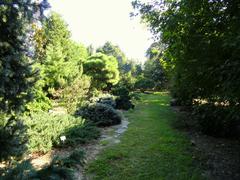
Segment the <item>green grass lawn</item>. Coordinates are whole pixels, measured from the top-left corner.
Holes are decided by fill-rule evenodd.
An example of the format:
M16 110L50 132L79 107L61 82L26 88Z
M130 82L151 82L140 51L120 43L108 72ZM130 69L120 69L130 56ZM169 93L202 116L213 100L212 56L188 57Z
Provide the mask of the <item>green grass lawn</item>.
M125 113L130 122L129 128L124 134L121 139L121 143L112 146L105 149L87 168L87 172L93 175L93 179L97 179L101 180L105 179L116 180L126 180L134 179L138 180L143 179L143 180L162 179L177 180L202 179L200 175L200 171L193 162L192 157L191 146L186 136L171 127L171 122L176 119L176 114L169 106L169 102L170 98L167 93L156 93L149 95L142 95L142 99L136 106L135 110Z

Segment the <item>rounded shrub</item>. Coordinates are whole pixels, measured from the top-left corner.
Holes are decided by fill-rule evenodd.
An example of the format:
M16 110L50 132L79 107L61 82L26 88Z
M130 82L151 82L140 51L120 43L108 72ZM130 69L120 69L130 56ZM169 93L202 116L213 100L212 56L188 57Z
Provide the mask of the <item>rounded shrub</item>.
M95 123L96 125L101 127L114 125L122 123L121 122L121 118L122 120L121 114L112 107L106 104L98 103L92 103L80 109L77 114L82 116L84 118Z
M116 103L116 109L119 109L128 110L132 108L134 108L134 106L131 100L130 92L129 91L126 87L120 87L122 86L118 87L117 87L112 90L112 93L117 96L116 101L115 99Z

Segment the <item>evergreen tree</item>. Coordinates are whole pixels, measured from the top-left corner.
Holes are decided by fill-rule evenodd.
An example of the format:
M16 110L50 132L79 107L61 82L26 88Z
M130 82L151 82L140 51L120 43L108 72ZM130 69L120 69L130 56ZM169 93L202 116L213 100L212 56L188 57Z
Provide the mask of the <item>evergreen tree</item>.
M0 159L4 159L19 152L19 147L18 145L22 143L22 126L20 121L16 121L19 115L23 110L25 103L31 99L31 88L35 81L36 72L33 71L31 66L33 62L31 49L31 44L29 42L31 36L30 25L32 22L38 18L37 14L42 15L44 9L48 7L48 3L45 0L40 3L37 3L31 0L3 0L0 4L0 80L0 113L6 115L5 117L1 116L0 131L0 145L1 143Z

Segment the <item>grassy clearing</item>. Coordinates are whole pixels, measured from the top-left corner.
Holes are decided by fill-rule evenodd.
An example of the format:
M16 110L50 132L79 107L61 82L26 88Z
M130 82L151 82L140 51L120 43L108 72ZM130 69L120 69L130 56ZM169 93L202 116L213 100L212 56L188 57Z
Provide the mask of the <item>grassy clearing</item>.
M115 180L142 179L146 180L151 179L176 179L180 180L193 179L201 179L199 170L193 162L190 143L184 135L171 127L171 122L176 118L176 114L171 109L168 105L169 101L169 96L165 93L155 93L157 94L146 95L142 95L142 101L138 103L135 110L128 112L125 114L129 119L130 123L129 128L121 139L121 143L109 147L102 152L95 161L90 164L87 169L89 174L93 175L93 179L108 179Z

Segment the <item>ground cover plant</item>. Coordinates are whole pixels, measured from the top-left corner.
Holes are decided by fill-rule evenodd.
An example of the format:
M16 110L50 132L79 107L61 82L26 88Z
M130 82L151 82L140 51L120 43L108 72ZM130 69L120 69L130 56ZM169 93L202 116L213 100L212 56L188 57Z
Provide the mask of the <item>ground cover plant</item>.
M52 115L48 113L41 112L37 113L30 115L32 116L25 119L26 126L28 127L27 133L28 137L28 142L27 144L29 152L41 152L46 153L54 147L61 146L74 145L84 143L89 140L96 139L99 135L98 129L94 126L88 123L80 117L76 117L69 115ZM65 136L65 141L61 140L61 136Z

